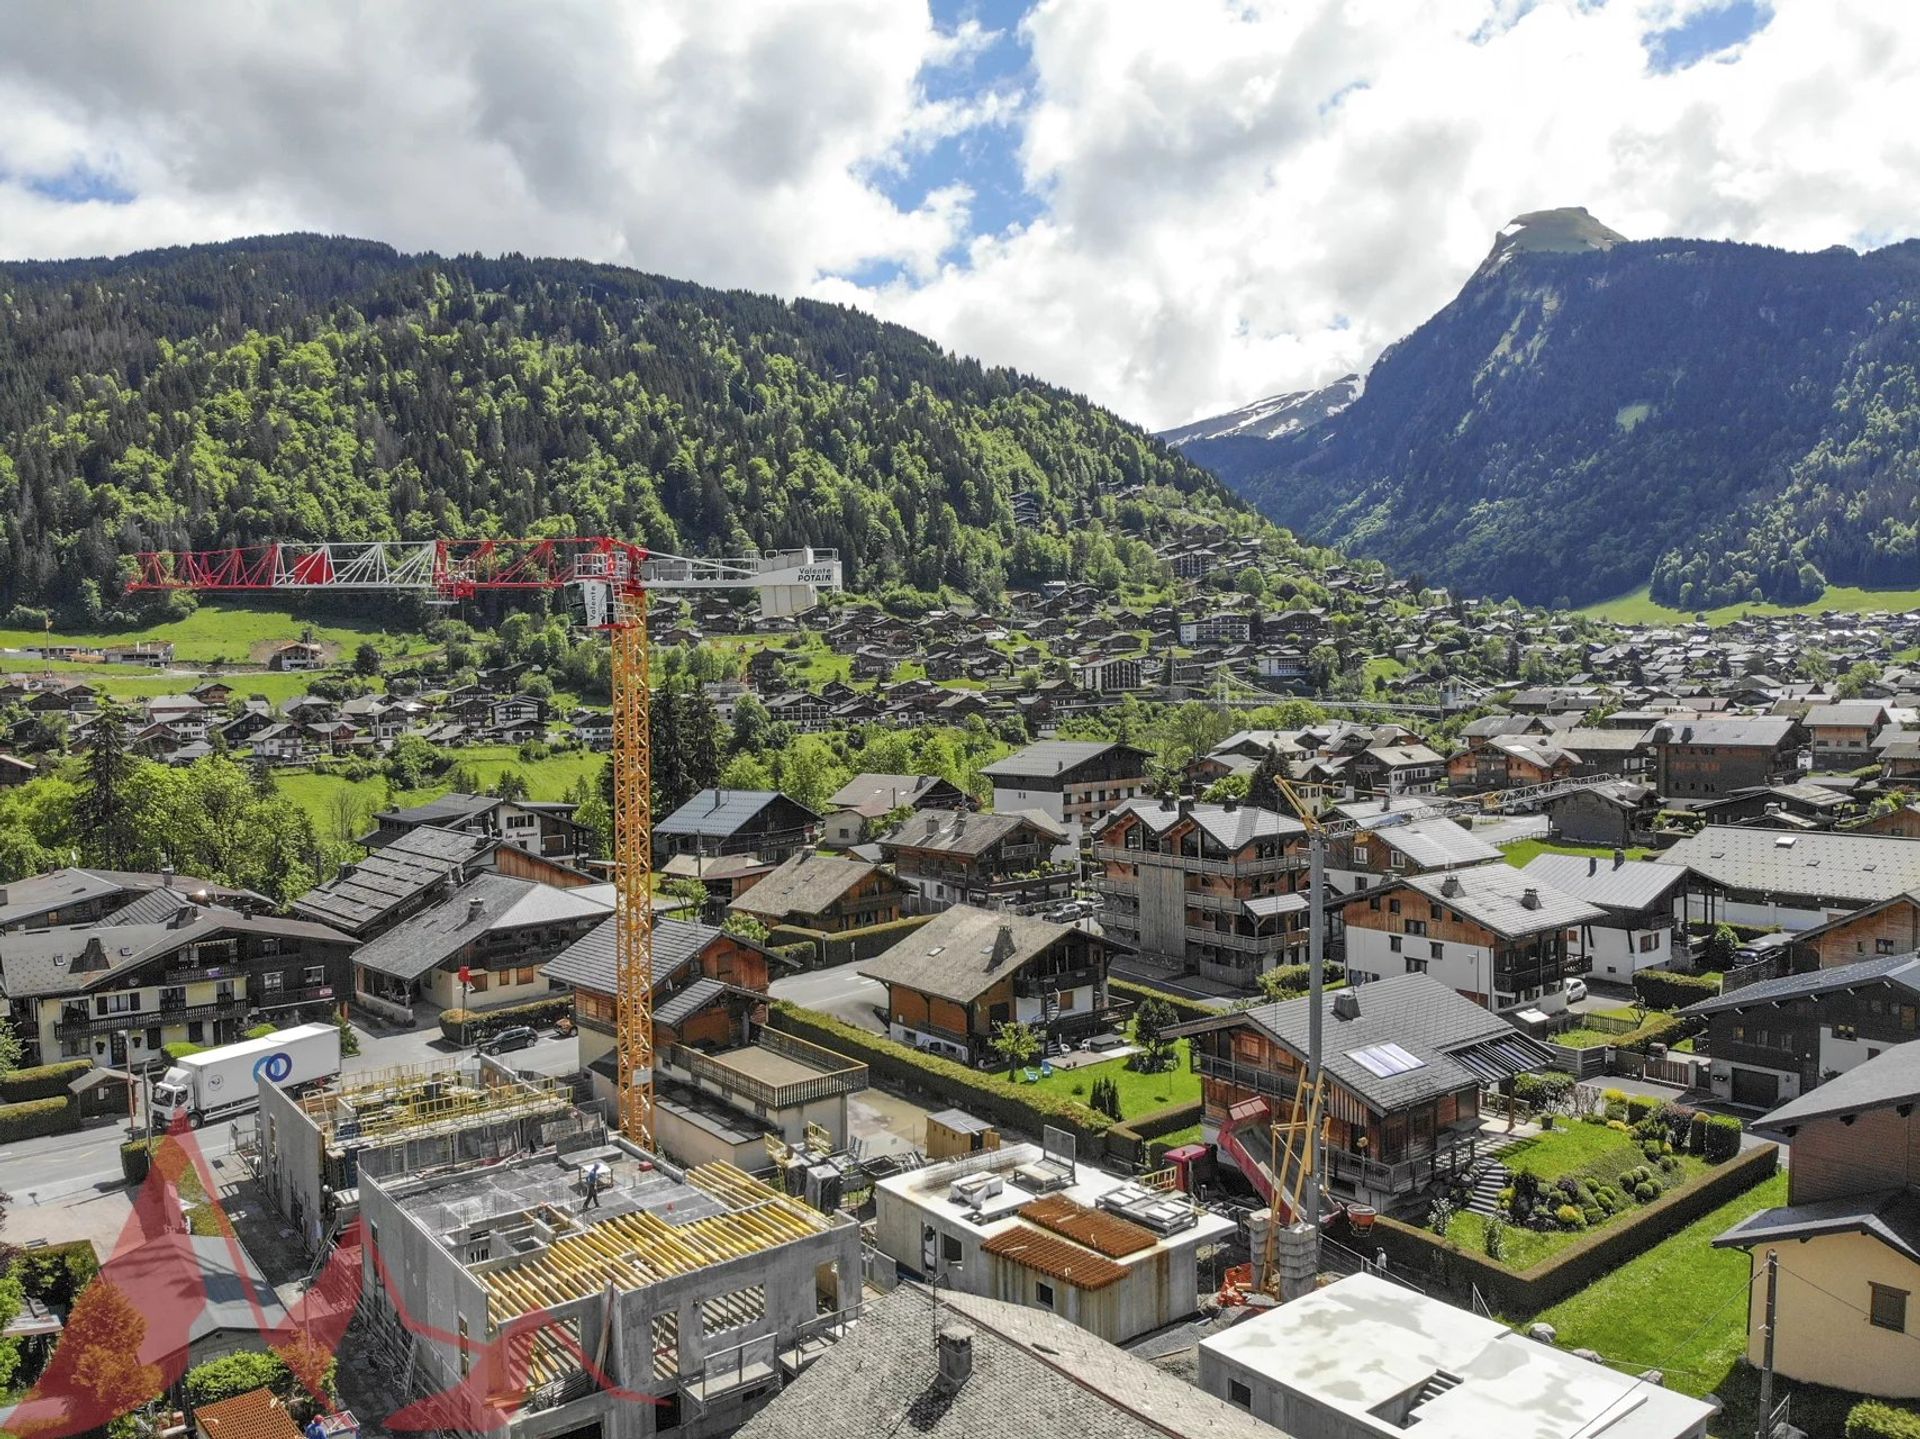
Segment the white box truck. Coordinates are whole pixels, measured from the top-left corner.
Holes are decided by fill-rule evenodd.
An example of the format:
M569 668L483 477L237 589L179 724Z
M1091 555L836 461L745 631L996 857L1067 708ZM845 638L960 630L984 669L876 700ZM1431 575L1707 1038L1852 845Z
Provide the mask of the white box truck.
M333 1024L310 1024L204 1051L181 1059L151 1085L150 1100L156 1130L167 1125L183 1112L194 1129L210 1119L258 1107L258 1080L264 1078L282 1088L297 1089L337 1075L341 1066L340 1034Z

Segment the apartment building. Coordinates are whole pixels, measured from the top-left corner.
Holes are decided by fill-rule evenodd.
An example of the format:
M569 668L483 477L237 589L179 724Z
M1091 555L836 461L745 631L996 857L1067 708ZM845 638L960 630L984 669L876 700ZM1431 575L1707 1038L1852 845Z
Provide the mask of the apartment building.
M1137 747L1116 742L1055 740L1038 742L983 768L981 774L994 785L994 810L1038 810L1057 823L1093 823L1105 817L1116 805L1146 792L1146 766L1151 754Z

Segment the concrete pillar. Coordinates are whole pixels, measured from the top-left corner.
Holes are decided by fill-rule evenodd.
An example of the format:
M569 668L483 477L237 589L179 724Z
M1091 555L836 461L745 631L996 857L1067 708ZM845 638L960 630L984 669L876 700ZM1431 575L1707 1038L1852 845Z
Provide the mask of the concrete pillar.
M1313 1291L1316 1284L1320 1257L1319 1234L1317 1226L1304 1222L1297 1222L1279 1231L1276 1249L1276 1266L1278 1270L1278 1295L1283 1302L1292 1300Z
M1248 1217L1252 1272L1252 1287L1256 1292L1265 1288L1265 1255L1268 1232L1276 1220L1272 1208L1264 1208L1253 1212Z

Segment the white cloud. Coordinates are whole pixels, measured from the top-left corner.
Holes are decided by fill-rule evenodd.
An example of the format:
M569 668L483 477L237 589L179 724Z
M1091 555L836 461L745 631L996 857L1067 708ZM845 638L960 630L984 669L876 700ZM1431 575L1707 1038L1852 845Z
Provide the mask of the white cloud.
M1693 21L1725 0L1412 0L1360 6L1341 0L1043 0L1019 27L1029 64L969 79L1013 40L971 19L944 33L911 0L575 0L533 7L479 0L453 11L422 3L334 6L219 0L166 8L105 1L87 6L15 7L0 18L0 255L87 254L290 228L357 234L408 247L584 255L714 283L845 298L925 331L946 345L1040 373L1151 424L1167 424L1358 368L1449 299L1510 215L1576 203L1629 235L1693 234L1803 247L1912 233L1920 160L1908 113L1920 83L1920 7L1874 0L1779 0L1765 29L1729 52L1668 74L1649 64L1650 36ZM975 181L928 162L957 134L971 155L996 145L1038 206L1033 219L999 233L974 234ZM134 196L125 204L50 198L45 189L91 177ZM878 268L898 278L864 287L841 277ZM909 180L928 192L900 204Z

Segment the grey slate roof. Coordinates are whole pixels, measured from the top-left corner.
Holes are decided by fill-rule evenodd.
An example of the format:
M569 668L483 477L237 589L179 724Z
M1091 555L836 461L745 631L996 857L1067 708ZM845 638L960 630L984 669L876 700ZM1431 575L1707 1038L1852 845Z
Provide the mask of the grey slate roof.
M1886 706L1878 700L1851 700L1816 706L1808 711L1803 722L1809 727L1822 726L1867 728L1886 716Z
M222 908L186 906L194 910L191 922L118 924L118 914L95 926L75 926L0 935L0 989L12 998L75 993L98 986L157 957L222 934L245 933L350 943L350 937L323 925L302 920L250 915ZM105 967L74 972L74 963L96 942L107 961Z
M32 920L52 910L128 891L142 892L170 888L184 896L204 892L217 899L228 897L260 898L204 879L181 875L167 876L159 873L96 869L66 868L7 882L0 889L0 929Z
M1920 889L1920 843L1906 839L1833 832L1792 833L1777 829L1711 825L1662 852L1654 863L1685 865L1700 875L1730 889L1767 891L1782 897L1815 896L1830 902L1874 902L1907 890Z
M1655 744L1663 742L1663 732L1667 741L1680 744L1770 748L1777 747L1790 739L1796 723L1791 718L1763 716L1732 716L1725 717L1664 720L1654 727L1650 737Z
M1467 1085L1547 1066L1552 1052L1430 975L1407 973L1354 988L1360 1011L1358 1018L1341 1019L1335 1011L1336 990L1323 995L1323 1054L1328 1077L1384 1113L1452 1093ZM1250 1024L1304 1058L1308 1051L1311 1010L1308 996L1175 1026L1166 1032L1183 1035ZM1355 1051L1386 1043L1397 1044L1421 1063L1419 1067L1396 1075L1380 1076L1353 1057Z
M776 921L818 915L877 870L873 864L823 855L803 853L792 856L730 903L729 908Z
M1760 981L1689 1005L1680 1013L1704 1015L1748 1008L1757 1005L1841 991L1863 985L1889 984L1920 998L1920 954L1911 954L1878 956L1847 964Z
M1647 909L1666 899L1688 877L1685 869L1643 861L1626 860L1616 863L1612 858L1542 853L1521 869L1520 873L1577 899L1613 911L1637 911Z
M457 954L465 946L493 931L566 921L605 913L605 906L562 889L500 874L483 873L451 892L445 900L406 919L356 951L353 963L402 980L413 980ZM473 900L479 900L479 914L473 914Z
M728 991L730 987L721 981L709 978L700 978L691 983L670 998L661 1002L653 1009L655 1023L676 1026Z
M979 814L956 811L929 810L912 816L879 842L884 846L901 846L947 853L976 855L1025 826L1033 826L1055 843L1065 840L1065 832L1042 811L1018 810Z
M1050 740L1037 742L982 768L981 773L990 779L1053 778L1116 749L1139 751L1134 747L1110 741L1072 741Z
M971 1330L972 1373L951 1396L936 1387L937 1366L932 1304L924 1287L910 1283L864 1308L859 1324L738 1431L738 1439L814 1439L901 1434L937 1439L1236 1439L1289 1439L1284 1432L1047 1311L945 1290L937 1296L942 1327Z
M551 980L610 995L617 991L614 919L609 918L561 952L543 968L543 974ZM718 927L661 917L654 918L651 956L654 985L664 985L722 933Z
M1073 926L1000 911L989 911L965 904L953 906L873 959L859 965L858 972L873 979L960 1002L969 1002L1074 931ZM1001 935L1004 928L1010 938L1002 953Z
M1378 842L1407 855L1411 861L1422 868L1435 869L1497 861L1503 857L1500 851L1450 819L1437 817L1369 832Z
M1770 1130L1781 1130L1815 1119L1865 1112L1920 1100L1920 1041L1911 1041L1893 1047L1769 1112L1755 1127Z
M785 798L813 819L820 818L813 811L777 791L708 788L700 791L654 827L654 834L726 838L733 836L775 802Z
M943 782L939 776L902 774L863 773L856 776L832 795L827 802L832 809L854 808L871 817L881 816L899 807L916 803L922 794Z
M1539 881L1502 862L1452 870L1442 874L1411 876L1399 882L1505 937L1514 937L1592 923L1605 917L1605 911ZM1530 909L1523 901L1528 890L1536 890L1540 906ZM1458 893L1448 894L1448 887L1457 887Z
M498 797L454 792L441 796L417 806L376 813L373 817L378 823L413 826L458 824L490 811L503 803Z
M1177 807L1152 798L1135 798L1124 802L1113 811L1108 824L1127 814L1135 816L1157 834L1166 832L1190 816L1210 839L1228 851L1236 851L1259 839L1272 838L1287 839L1304 835L1305 827L1299 820L1265 809L1242 804L1230 809L1222 804L1192 803L1187 817Z
M302 895L294 904L297 911L361 934L384 916L438 884L457 868L473 865L502 842L491 837L423 825L372 851L343 875Z
M1836 1234L1861 1233L1877 1239L1915 1263L1920 1263L1920 1195L1910 1190L1894 1188L1871 1193L1760 1211L1713 1239L1713 1247L1747 1249L1759 1244L1808 1239Z

